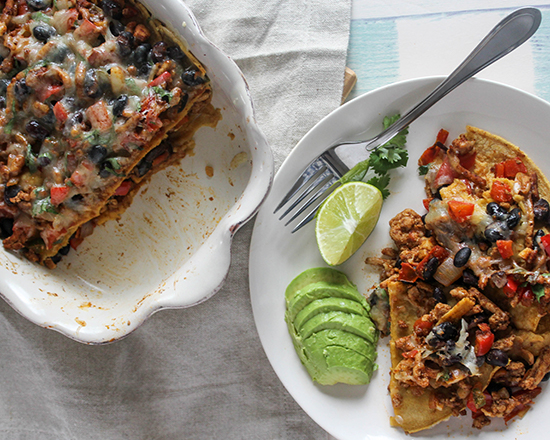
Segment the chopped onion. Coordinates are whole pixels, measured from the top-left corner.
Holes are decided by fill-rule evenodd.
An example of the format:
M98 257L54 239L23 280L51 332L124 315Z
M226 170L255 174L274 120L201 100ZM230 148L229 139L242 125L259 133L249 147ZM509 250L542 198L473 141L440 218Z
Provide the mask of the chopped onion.
M454 265L452 256L446 259L438 268L434 275L434 279L446 287L450 285L461 277L465 267L458 268Z

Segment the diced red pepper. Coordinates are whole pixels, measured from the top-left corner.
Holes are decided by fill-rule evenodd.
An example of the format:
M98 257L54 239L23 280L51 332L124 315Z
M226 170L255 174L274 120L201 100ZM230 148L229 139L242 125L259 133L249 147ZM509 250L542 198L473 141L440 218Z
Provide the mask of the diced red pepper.
M503 259L507 259L512 257L514 255L513 248L513 244L512 240L497 240L496 244L497 246L498 251Z
M434 183L437 188L442 187L440 186L451 184L455 178L459 177L459 175L452 167L447 156L446 155L438 171L434 180Z
M19 2L19 4L17 7L17 15L22 15L26 13L30 10L26 2Z
M400 281L409 282L411 283L416 281L418 278L418 276L416 272L414 267L408 263L402 263L401 266L399 273L399 279Z
M428 209L429 211L429 203L434 199L432 198L426 198L428 199L423 199L423 205L427 211Z
M414 349L412 350L407 352L403 352L402 355L405 358L409 359L414 358L419 351L417 350L419 349Z
M158 86L168 81L171 77L171 76L170 72L166 71L160 75L149 83L148 86L151 87Z
M76 250L79 245L84 241L84 239L79 237L73 236L69 241L70 246L75 250Z
M39 101L44 102L49 98L54 95L58 93L63 91L64 87L61 85L52 85L50 84L37 90L36 94Z
M511 188L508 184L504 182L499 180L495 180L492 185L490 193L491 196L495 201L500 203L513 201L512 200L513 197Z
M541 243L543 246L547 254L550 255L550 234L546 234L540 238Z
M115 191L114 195L117 196L124 196L128 194L130 190L133 186L133 184L130 180L126 180L121 183L121 184Z
M437 135L436 139L436 143L438 142L444 145L447 140L449 133L448 131L444 129L440 129Z
M54 114L56 118L60 123L64 123L67 119L68 117L68 113L61 101L59 101L54 105L53 110Z
M475 151L471 152L471 153L460 156L459 155L459 159L461 166L469 170L475 165L476 155L477 155Z
M87 19L84 19L78 28L74 32L74 34L77 38L82 39L90 40L101 33L101 28L97 26L93 23Z
M414 329L415 334L426 334L433 328L434 324L434 322L424 320L422 317L415 321L415 322L413 326L413 331Z
M450 215L452 219L459 223L463 223L469 219L472 215L474 211L475 206L473 203L456 200L450 200L448 203L448 210Z
M112 120L110 116L107 108L104 101L99 101L92 105L86 110L86 114L93 128L104 132L110 129L112 125Z
M495 173L496 177L506 178L510 179L514 179L517 173L519 172L527 174L528 172L526 167L520 158L517 157L500 163L495 165Z
M62 203L66 198L70 190L69 186L63 185L53 185L50 191L50 195L52 204L56 206Z
M507 275L507 282L505 286L503 287L503 291L507 297L514 297L520 285L520 282L516 281L514 277L511 275Z
M435 157L439 154L440 148L435 144L430 147L426 149L419 159L418 163L420 166L424 166L429 164L434 161Z
M492 346L494 341L494 335L491 331L489 325L485 323L478 324L479 330L476 331L474 351L476 356L482 356L488 353Z

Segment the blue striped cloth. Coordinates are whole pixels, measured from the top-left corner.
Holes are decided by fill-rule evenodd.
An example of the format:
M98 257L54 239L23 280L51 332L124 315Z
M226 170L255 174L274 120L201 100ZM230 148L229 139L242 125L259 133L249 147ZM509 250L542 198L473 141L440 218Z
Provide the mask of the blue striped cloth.
M550 65L550 4L540 4L505 0L497 1L489 0L481 1L465 0L460 2L444 0L437 2L422 0L411 1L397 0L389 1L355 0L352 12L351 32L347 65L356 72L358 79L356 86L350 95L349 99L382 86L399 81L418 77L449 74L470 52L485 35L506 15L523 6L539 7L544 17L538 32L526 43L514 52L480 73L478 77L494 80L534 94L550 102L550 83L548 76Z

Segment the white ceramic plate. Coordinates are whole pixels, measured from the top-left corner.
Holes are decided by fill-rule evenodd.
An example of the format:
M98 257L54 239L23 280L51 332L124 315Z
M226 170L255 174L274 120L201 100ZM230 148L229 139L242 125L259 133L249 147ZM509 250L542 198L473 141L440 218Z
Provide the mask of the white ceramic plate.
M111 221L96 229L75 252L71 252L53 271L31 263L15 254L6 252L0 247L0 293L20 313L36 324L59 331L76 340L87 343L106 343L126 336L154 312L164 308L187 307L206 300L220 288L229 268L232 236L255 212L265 197L271 184L273 169L271 152L264 137L255 122L253 107L246 82L236 64L205 38L192 14L180 0L151 1L143 1L157 18L162 20L183 36L193 54L205 65L214 89L213 105L222 111L222 119L215 129L201 128L196 136L195 154L183 160L180 167L173 167L155 175L118 222ZM206 165L213 168L214 176L210 179L205 172ZM232 159L239 155L246 158L242 164Z
M389 427L389 418L393 413L388 393L390 359L387 338L380 341L378 353L379 368L369 386L320 386L313 383L297 357L284 321L284 291L289 282L305 269L325 265L316 246L313 222L293 235L272 213L275 207L306 165L326 148L339 141L366 139L380 130L384 116L406 111L435 88L442 78L425 78L394 84L359 97L328 115L304 137L284 163L277 175L271 192L258 214L251 243L250 260L250 287L254 317L261 341L272 366L287 389L304 410L324 429L341 440L364 439L409 438L401 430ZM379 255L379 250L391 244L388 221L406 207L422 212L423 180L418 176L416 162L421 153L433 143L440 127L449 130L451 140L463 131L468 123L505 137L528 153L546 174L550 176L550 104L514 88L474 78L452 93L411 125L407 143L410 156L408 168L392 172L391 196L386 200L376 229L359 251L339 268L365 293L378 281L378 273L364 264L365 257ZM550 391L543 390L534 407L523 419L511 423L508 428L495 421L479 435L486 439L508 438L533 439L543 438L550 430L550 419L547 415L550 404ZM441 439L456 438L466 435L478 435L479 431L471 428L470 416L446 422L415 436Z

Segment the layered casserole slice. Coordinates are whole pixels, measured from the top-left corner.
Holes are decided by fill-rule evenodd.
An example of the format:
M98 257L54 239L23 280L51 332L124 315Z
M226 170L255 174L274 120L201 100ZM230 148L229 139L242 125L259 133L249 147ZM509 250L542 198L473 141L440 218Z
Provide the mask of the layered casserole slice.
M212 90L205 69L167 27L151 17L142 5L126 0L8 0L1 1L0 40L0 231L5 249L22 252L28 259L52 267L99 224L120 214L128 205L139 187L155 171L180 160L193 145L192 136L202 125L215 125L220 114L210 104Z

